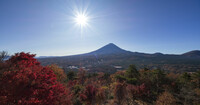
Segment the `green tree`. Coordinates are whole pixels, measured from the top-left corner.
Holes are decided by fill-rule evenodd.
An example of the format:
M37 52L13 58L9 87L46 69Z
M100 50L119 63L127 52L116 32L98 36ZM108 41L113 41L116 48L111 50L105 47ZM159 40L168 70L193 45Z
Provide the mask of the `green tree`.
M200 70L192 74L192 80L194 83L196 88L200 88Z
M75 73L74 71L69 71L67 74L68 81L69 80L73 80L74 79L76 74Z
M185 86L191 85L191 75L186 72L182 74L179 78L179 82L184 86Z
M128 69L126 71L126 77L131 78L138 78L139 76L139 74L138 70L137 70L135 65L130 65Z

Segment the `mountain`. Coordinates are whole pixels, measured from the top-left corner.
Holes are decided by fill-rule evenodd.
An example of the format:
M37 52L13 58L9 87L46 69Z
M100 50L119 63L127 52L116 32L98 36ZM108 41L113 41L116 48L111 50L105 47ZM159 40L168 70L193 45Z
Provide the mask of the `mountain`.
M94 55L92 54L100 55L113 54L120 54L131 53L128 51L124 50L112 43L110 43L102 47L95 51L88 53L86 54L91 54Z
M182 54L183 56L194 57L200 57L200 50L195 50Z
M83 67L89 71L90 72L106 72L111 73L116 72L117 68L115 67L119 67L122 69L120 70L125 69L131 64L135 64L138 68L142 68L147 67L151 69L156 68L161 68L161 69L173 72L181 72L190 71L188 72L200 70L200 59L199 54L200 56L200 51L197 50L189 52L182 54L181 55L156 53L152 54L128 51L121 48L112 43L110 43L94 51L88 53L70 56L50 57L41 58L37 58L43 65L56 64L66 70L69 70L72 66L76 68Z
M153 54L155 55L162 56L165 55L159 52L155 53Z

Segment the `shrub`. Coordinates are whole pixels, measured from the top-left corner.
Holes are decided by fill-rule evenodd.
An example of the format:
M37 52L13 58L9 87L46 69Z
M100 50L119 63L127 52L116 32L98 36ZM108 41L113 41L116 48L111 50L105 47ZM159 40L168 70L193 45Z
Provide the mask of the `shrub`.
M158 96L158 98L156 102L156 105L176 105L176 101L174 97L171 93L164 91L166 92L164 92Z
M58 66L54 64L50 65L47 67L50 68L52 71L53 69L53 71L56 76L58 82L64 83L67 79L67 77L63 69L62 69Z
M80 100L88 105L91 105L95 103L96 101L96 97L98 89L92 85L87 85L83 93L80 94Z
M124 101L126 94L126 86L125 82L121 83L119 82L117 83L116 84L114 90L114 97L116 101L117 101L119 105L122 105Z
M0 90L1 88L0 95L0 99L1 99L0 103L1 105L6 103L11 105L14 104L24 104L29 105L33 104L50 105L70 105L71 103L71 95L68 89L67 89L61 84L56 81L56 76L52 70L46 67L42 67L38 61L34 58L32 58L36 55L32 55L28 53L25 53L21 52L23 53L18 53L11 57L7 62L11 65L10 69L14 69L12 71L8 71L4 72L2 77L0 81Z

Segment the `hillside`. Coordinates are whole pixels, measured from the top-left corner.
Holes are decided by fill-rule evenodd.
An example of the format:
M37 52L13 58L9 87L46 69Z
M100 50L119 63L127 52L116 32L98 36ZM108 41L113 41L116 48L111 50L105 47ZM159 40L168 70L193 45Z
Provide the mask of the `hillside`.
M69 56L55 57L39 58L39 60L43 65L56 64L67 70L68 69L78 68L82 67L92 72L97 71L110 72L114 72L117 70L121 70L126 68L131 64L135 64L138 68L142 68L146 67L151 68L160 68L168 71L179 72L190 71L188 72L195 71L199 69L200 69L200 59L198 51L193 51L179 55L169 54L156 53L152 54L136 52L133 52L124 50L112 43L106 45L99 49L88 53L84 54ZM117 66L118 68L115 67Z
M192 51L182 54L183 56L194 57L200 57L200 50L195 50L193 51Z
M0 90L1 88L0 97L0 105L15 105L16 103L20 105L87 105L199 105L200 101L199 87L200 71L198 71L191 73L168 73L162 70L156 69L137 69L135 65L130 65L126 70L118 71L112 74L104 73L100 72L96 73L92 73L87 71L83 69L79 69L77 72L71 71L65 73L64 70L57 65L51 65L43 66L33 57L36 55L22 52L14 55L5 62L0 62Z

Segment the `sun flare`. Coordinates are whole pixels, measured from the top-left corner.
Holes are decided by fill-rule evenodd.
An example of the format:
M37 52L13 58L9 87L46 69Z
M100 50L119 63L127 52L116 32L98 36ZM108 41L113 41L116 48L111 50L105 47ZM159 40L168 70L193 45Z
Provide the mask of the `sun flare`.
M78 14L75 19L75 20L78 25L85 26L86 25L88 21L88 17L86 15L82 14Z

